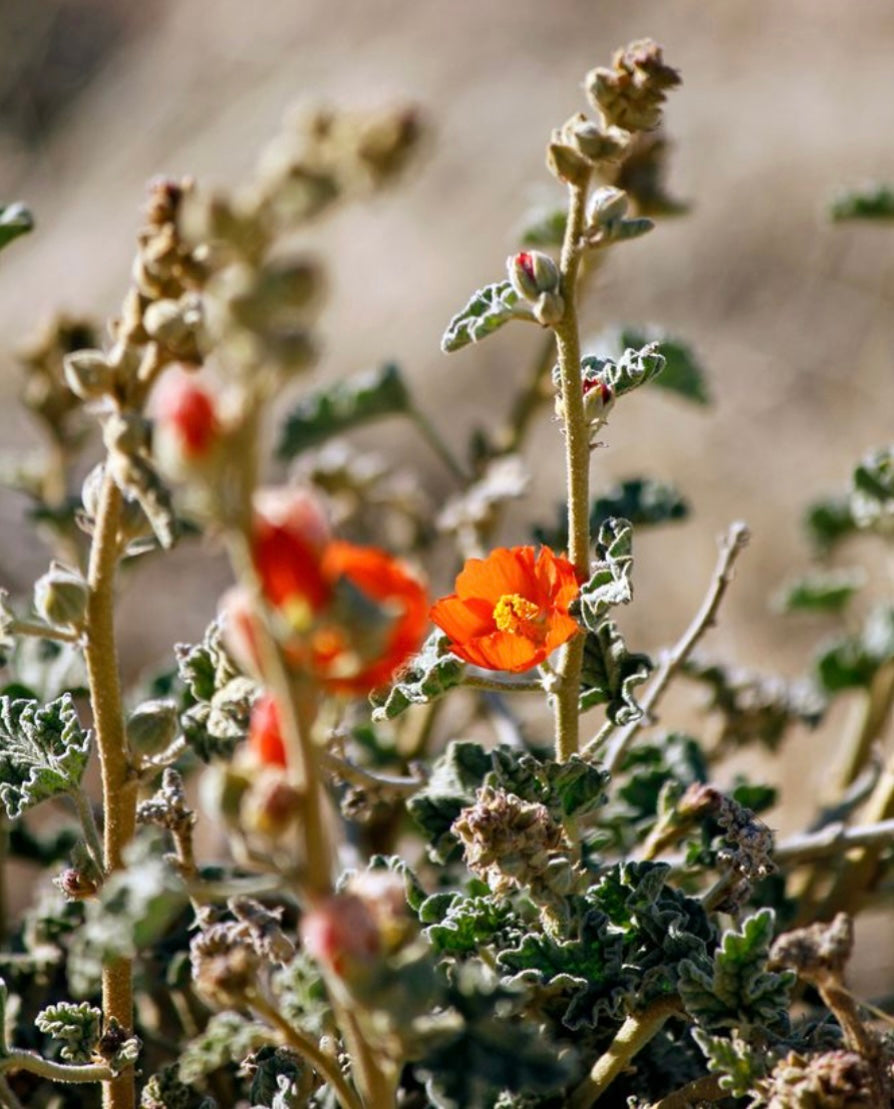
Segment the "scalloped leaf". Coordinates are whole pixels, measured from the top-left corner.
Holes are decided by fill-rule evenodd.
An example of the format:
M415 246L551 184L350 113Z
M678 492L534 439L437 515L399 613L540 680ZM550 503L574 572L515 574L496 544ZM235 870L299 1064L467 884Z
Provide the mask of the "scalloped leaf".
M658 353L665 359L664 368L656 379L656 385L696 404L704 406L711 403L705 372L691 346L681 339L666 332L660 327L643 327L624 326L621 330L609 332L600 342L606 346L605 354L616 356L627 348L640 348L656 344Z
M46 799L78 788L89 758L91 733L82 729L71 696L65 694L44 706L35 700L0 697L0 799L10 819L16 819L23 811Z
M450 652L447 646L449 640L438 630L429 635L418 654L409 661L394 684L384 691L376 691L369 697L373 706L372 719L377 722L393 719L401 714L412 705L429 703L442 697L451 689L461 684L465 671L465 663Z
M0 249L4 248L16 239L34 229L34 219L32 213L24 204L18 202L0 208Z
M484 784L512 793L526 801L545 805L555 820L560 823L570 817L578 817L591 812L602 806L606 800L605 789L610 776L602 768L574 754L563 764L551 759L541 759L530 753L506 746L497 746L491 753L493 769L485 776Z
M468 954L491 942L505 929L507 922L512 916L512 910L505 898L495 898L489 895L467 897L459 893L446 894L435 894L425 900L420 907L420 920L431 922L425 932L437 953Z
M757 1028L769 1034L787 1032L789 1025L788 1013L791 989L797 977L792 971L774 972L767 970L770 945L774 935L775 915L771 909L763 909L744 920L739 931L725 931L720 945L714 953L711 972L689 960L682 960L679 969L679 992L688 1012L701 1027L707 1030Z
M601 704L605 704L608 718L616 725L624 725L642 718L643 712L634 695L634 688L646 681L653 668L652 662L646 654L628 652L622 635L613 621L604 619L596 629L587 632L581 676L580 710L584 711Z
M72 1063L88 1063L100 1037L102 1020L102 1011L86 1002L76 1003L60 1002L43 1009L35 1018L35 1026L46 1035L63 1042L60 1054L62 1059Z
M412 406L411 396L398 365L387 363L379 367L351 376L306 396L293 408L283 424L276 452L279 459L288 460L336 435L374 420L409 412Z
M444 353L452 353L471 343L479 342L493 333L513 318L533 319L530 310L508 280L487 285L476 291L463 309L452 318L441 340L441 348Z
M830 206L830 216L834 223L851 220L894 220L894 188L887 184L879 183L844 192L835 198Z
M626 349L618 358L602 357L593 355L584 357L581 361L582 376L584 380L603 382L612 389L617 398L655 379L665 368L665 360L659 351L659 343L652 342L639 349Z
M689 505L674 485L643 477L636 477L625 480L591 501L589 520L590 534L596 534L607 520L614 517L626 519L633 527L653 526L686 519L689 514ZM534 538L557 551L568 548L567 507L563 502L558 511L554 529L538 526L533 529Z
M597 560L590 578L581 588L578 601L583 624L595 634L603 618L611 607L631 602L633 595L631 576L633 561L632 549L633 529L628 519L610 518L601 525L596 543Z
M710 1035L702 1029L697 1028L692 1031L693 1038L705 1055L709 1072L721 1075L719 1085L732 1096L738 1098L749 1096L753 1093L756 1083L766 1075L768 1056L764 1047L755 1048L738 1038L728 1038Z

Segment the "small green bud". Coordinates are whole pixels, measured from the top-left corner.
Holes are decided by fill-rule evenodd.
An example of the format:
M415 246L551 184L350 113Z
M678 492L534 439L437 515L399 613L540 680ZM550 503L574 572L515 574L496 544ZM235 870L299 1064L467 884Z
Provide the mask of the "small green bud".
M85 400L94 400L108 395L113 391L116 374L101 350L79 350L64 356L63 362L65 379L68 386L75 395Z
M587 217L589 225L594 228L601 228L606 227L618 220L623 219L628 209L628 197L624 191L610 186L606 186L595 189L588 203Z
M179 715L177 703L170 699L155 699L143 703L130 714L126 723L126 732L128 743L135 752L141 755L150 756L160 753L172 743L178 733L179 725Z
M87 583L79 572L54 562L47 573L37 580L34 587L34 604L37 611L47 622L54 626L80 628L84 621L89 591Z
M562 141L560 132L554 132L554 138L547 148L546 164L550 172L561 181L576 187L584 187L588 183L592 170L592 163L574 147Z
M535 319L544 326L551 326L559 322L564 315L565 305L562 296L556 292L544 292L537 300L532 309Z
M557 293L560 285L560 276L558 268L552 258L537 250L520 252L507 258L507 270L509 279L513 287L519 295L530 301L535 301L544 293Z

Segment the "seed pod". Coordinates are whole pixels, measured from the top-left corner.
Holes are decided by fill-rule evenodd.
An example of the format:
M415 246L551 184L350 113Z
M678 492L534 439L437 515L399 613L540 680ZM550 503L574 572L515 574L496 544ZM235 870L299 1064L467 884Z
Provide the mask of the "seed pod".
M63 363L65 380L72 392L83 400L94 400L113 393L116 374L101 350L80 350L64 356Z
M79 572L54 562L47 573L37 580L34 587L34 602L37 612L49 623L58 627L80 628L84 621L89 591L87 583Z
M145 756L151 756L160 752L170 745L176 737L179 725L179 715L176 701L169 699L153 699L138 706L129 716L126 723L126 733L128 742L134 751Z

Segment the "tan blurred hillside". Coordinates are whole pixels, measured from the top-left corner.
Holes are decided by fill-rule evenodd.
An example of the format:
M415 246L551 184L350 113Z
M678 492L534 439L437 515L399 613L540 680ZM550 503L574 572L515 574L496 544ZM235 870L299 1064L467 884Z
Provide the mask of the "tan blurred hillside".
M894 410L894 232L827 224L823 206L840 185L894 176L894 8L885 0L750 0L743 2L612 0L455 0L447 5L408 0L260 0L174 0L130 6L95 0L79 6L113 30L85 64L36 144L5 137L2 198L27 200L37 215L39 230L0 259L0 317L4 447L18 449L33 441L13 402L18 376L9 350L56 307L102 315L115 311L126 285L145 181L159 172L220 183L245 174L290 105L322 98L352 106L413 100L434 125L429 156L397 191L326 225L314 245L333 261L321 377L334 377L387 357L402 363L426 406L460 442L504 400L532 350L530 330L518 328L447 361L437 348L443 325L477 285L500 276L519 216L551 184L542 162L548 131L584 105L579 83L588 67L606 62L615 46L645 34L657 39L685 79L667 106L674 194L692 200L694 210L613 257L587 308L592 327L619 320L660 323L694 343L710 373L716 407L697 411L659 393L638 394L615 415L593 465L596 484L641 471L678 482L696 509L690 523L638 543L638 609L625 622L637 647L650 649L679 632L703 593L715 555L714 536L736 516L747 520L755 533L713 644L742 663L801 668L818 626L771 615L766 598L807 556L797 520L807 499L846 482L852 463L866 448L891 439ZM226 575L194 550L176 553L173 567L143 569L126 602L124 644L130 658L198 632ZM4 584L23 589L44 567L44 553L20 526L21 499L2 495ZM543 513L557 497L560 452L557 428L545 417L531 445ZM412 460L419 448L411 434L391 426L364 437ZM821 789L822 765L806 736L793 757L811 761L811 789ZM447 487L436 462L419 458L423 478L440 495ZM79 4L55 2L70 21Z

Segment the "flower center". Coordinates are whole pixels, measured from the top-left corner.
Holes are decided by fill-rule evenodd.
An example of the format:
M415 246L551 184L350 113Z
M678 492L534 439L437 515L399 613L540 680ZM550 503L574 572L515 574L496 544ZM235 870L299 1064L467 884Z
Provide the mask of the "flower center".
M493 610L494 623L499 631L531 637L537 634L537 624L543 623L539 606L518 594L505 594L500 597Z

